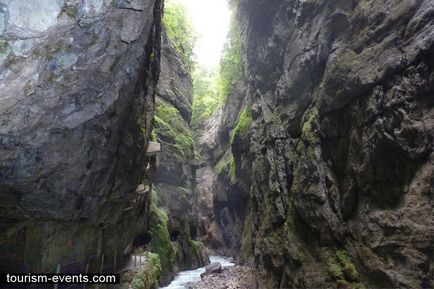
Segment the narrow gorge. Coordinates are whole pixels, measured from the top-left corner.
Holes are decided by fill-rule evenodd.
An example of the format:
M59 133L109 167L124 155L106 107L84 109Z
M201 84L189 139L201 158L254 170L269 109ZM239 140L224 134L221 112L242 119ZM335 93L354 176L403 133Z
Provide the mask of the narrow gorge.
M434 2L430 0L190 0L0 0L0 288L197 289L308 289L325 288L348 289L434 288L434 152ZM5 275L16 274L119 274L119 283L7 283ZM227 35L215 65L203 64L199 52L203 39L218 38L218 28ZM197 27L194 8L216 29L203 36ZM211 59L213 44L205 47L203 54Z

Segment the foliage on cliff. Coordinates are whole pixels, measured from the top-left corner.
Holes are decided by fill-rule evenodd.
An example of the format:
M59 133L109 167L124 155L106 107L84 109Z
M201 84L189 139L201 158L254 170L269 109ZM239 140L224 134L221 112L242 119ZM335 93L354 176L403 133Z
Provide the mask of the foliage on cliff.
M211 70L204 67L197 67L193 75L194 96L193 109L193 113L192 122L194 126L202 123L208 119L216 109L223 104L223 102L220 96L218 85L216 78L217 75L215 70Z
M152 255L148 255L152 264L159 269L156 271L161 271L161 275L169 274L171 270L173 261L173 251L170 239L168 228L168 218L164 211L157 206L156 193L153 191L151 207L151 213L150 226L149 233L151 237L150 247L150 251L158 255L159 262L157 262L157 258Z
M246 107L245 107L240 116L237 123L236 127L235 127L231 137L231 144L238 140L244 142L247 138L249 134L249 131L251 119L251 115L250 108Z
M147 289L158 288L158 282L160 271L160 263L158 255L150 253L146 253L147 260L144 264L140 266L137 273L131 282L131 287L129 288L136 289Z
M137 274L131 282L131 287L129 288L136 289L147 289L158 288L158 273L154 266L150 262L146 262L145 264L141 266Z
M241 53L241 49L239 33L239 26L237 21L235 18L236 13L233 7L232 17L230 25L230 28L226 44L225 44L220 62L218 82L220 98L224 101L226 98L230 90L241 78L243 74L242 70Z
M208 119L216 109L223 105L231 88L240 80L243 74L242 70L240 41L239 34L239 26L235 16L235 4L231 3L232 15L230 29L222 54L218 68L212 69L201 67L197 67L193 75L194 85L193 125L199 124Z
M176 157L183 159L191 157L193 149L193 140L192 135L190 130L177 109L170 105L160 101L156 103L156 114L155 118L156 126L156 130L161 141L168 144L173 152L176 153Z
M166 1L165 6L163 20L163 24L167 34L173 46L180 56L182 61L185 66L186 70L190 73L194 70L193 50L196 40L196 35L191 22L187 14L185 7L179 3L175 3L171 1Z

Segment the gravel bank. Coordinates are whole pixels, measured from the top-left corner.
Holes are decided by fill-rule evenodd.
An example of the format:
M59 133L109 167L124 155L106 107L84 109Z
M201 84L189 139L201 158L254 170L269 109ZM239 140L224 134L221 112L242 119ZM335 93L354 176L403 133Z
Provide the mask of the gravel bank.
M203 280L199 282L187 284L187 289L252 289L253 287L249 285L251 278L251 269L247 266L243 266L237 265L229 268L224 268L221 273L215 273L208 276L205 276Z

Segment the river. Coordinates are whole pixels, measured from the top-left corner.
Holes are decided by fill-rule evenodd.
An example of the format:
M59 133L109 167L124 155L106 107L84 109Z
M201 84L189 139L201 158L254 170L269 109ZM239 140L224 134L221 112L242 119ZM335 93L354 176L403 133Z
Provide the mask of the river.
M193 282L197 282L201 280L200 275L205 272L205 267L202 267L195 270L182 271L176 275L175 279L167 286L159 289L187 289L186 284ZM236 265L228 257L218 256L210 256L210 263L220 263L222 266L222 268L230 267Z

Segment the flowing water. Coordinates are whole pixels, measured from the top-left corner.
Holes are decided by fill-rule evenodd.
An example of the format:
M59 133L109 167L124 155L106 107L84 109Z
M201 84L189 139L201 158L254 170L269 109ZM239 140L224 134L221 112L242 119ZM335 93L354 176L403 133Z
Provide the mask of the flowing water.
M200 275L205 272L205 267L202 267L195 270L183 271L177 274L176 278L167 286L159 289L186 289L186 286L188 283L201 281ZM210 263L220 263L223 268L230 267L236 265L228 257L216 256L210 256Z

